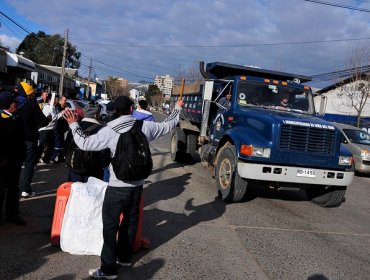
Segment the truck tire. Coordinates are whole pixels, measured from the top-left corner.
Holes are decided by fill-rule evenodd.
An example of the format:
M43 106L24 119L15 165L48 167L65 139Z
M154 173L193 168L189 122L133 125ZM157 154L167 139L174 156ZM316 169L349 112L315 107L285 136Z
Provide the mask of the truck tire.
M197 136L194 134L188 134L187 137L187 144L186 153L193 159L195 159L196 154L197 140Z
M186 140L186 135L183 130L179 127L175 127L172 132L171 137L171 159L175 161L184 161L186 157L186 147L187 149Z
M312 187L305 190L307 197L313 202L323 207L339 207L344 200L344 198L346 191L346 187L342 186L338 187L339 186L328 186L324 187L323 186L319 187Z
M232 144L227 144L221 148L219 152L217 162L215 168L215 177L218 190L222 199L227 202L237 202L243 199L246 193L247 189L248 182L239 176L237 169L237 158L235 148Z

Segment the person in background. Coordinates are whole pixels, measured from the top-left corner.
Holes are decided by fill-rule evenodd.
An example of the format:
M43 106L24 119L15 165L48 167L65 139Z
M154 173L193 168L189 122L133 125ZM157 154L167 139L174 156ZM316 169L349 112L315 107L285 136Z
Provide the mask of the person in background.
M6 191L6 218L8 222L18 225L25 225L26 223L20 215L19 208L19 182L22 164L26 157L26 151L24 131L20 119L15 117L16 109L15 97L9 92L2 91L4 92L0 92L0 131L1 135L0 140L0 222L1 224L2 212L2 205Z
M54 127L54 148L52 152L50 157L50 161L54 164L58 164L64 162L64 154L63 149L64 151L65 133L69 130L68 125L64 118L59 118L56 122L55 126ZM65 96L61 96L57 105L56 106L56 114L58 114L64 111L67 107L67 99Z
M41 93L41 98L38 102L39 105L41 110L42 110L46 103L47 104L48 102L48 98L49 94L47 90L45 88Z
M53 92L53 97L49 95L47 97L47 103L43 106L42 111L43 113L50 121L48 125L44 127L39 129L40 136L38 146L37 156L36 161L36 165L39 161L45 163L49 163L54 146L54 131L56 124L57 120L62 117L62 112L58 113L56 106L58 103L58 98Z
M132 266L131 262L132 248L137 229L138 224L140 203L144 180L134 181L122 181L117 178L110 163L110 177L103 204L102 216L103 222L103 236L104 242L101 254L101 267L97 269L93 269L89 271L89 275L93 278L100 279L114 279L118 278L118 266ZM77 116L70 110L66 110L63 116L67 121L71 130L74 139L79 148L83 150L90 150L94 151L109 148L113 156L116 151L116 147L121 133L127 132L133 127L135 120L132 115L134 102L128 96L120 96L114 100L113 105L116 112L119 117L109 123L95 134L89 136L82 133L82 129L77 122ZM172 118L166 121L160 123L148 121L144 121L142 125L142 131L149 142L159 137L168 133L175 127L179 120L180 112L184 104L182 100L179 100L172 114ZM120 225L119 217L122 212L125 217Z
M286 96L282 98L280 102L280 106L284 107L284 108L289 106L289 101L288 96L287 98Z
M39 137L39 129L45 126L49 123L49 119L43 114L35 98L35 90L31 85L25 82L21 82L19 88L20 94L16 97L19 116L23 124L25 134L26 156L23 173L21 179L21 197L26 198L34 196L36 194L32 190L31 184L34 172L34 168L36 163L37 152L37 148Z
M152 113L147 110L148 104L146 100L140 100L138 103L138 107L137 109L133 111L133 118L135 119L147 121L154 121L154 119Z
M17 85L13 87L15 88L12 89L12 93L15 94L13 95L17 97L19 94L19 86Z
M67 181L78 182L87 182L90 176L103 180L104 168L108 167L111 159L109 149L104 149L106 150L90 152L92 157L91 163L89 165L89 169L85 171L77 170L69 168L68 177ZM79 124L85 134L91 135L96 133L104 126L97 121L100 117L100 111L101 107L92 100L84 109L84 117ZM68 147L72 149L75 147L73 137L71 131L69 131L65 141L67 149L65 153L67 159L69 153L74 151L68 151Z
M218 103L224 108L228 110L229 108L230 110L231 102L232 93L231 95L231 89L229 89L229 90L224 97L221 98Z
M107 113L106 117L103 119L103 123L106 125L109 122L115 119L118 116L115 113L113 106L113 102L111 100L108 104L107 102L106 109L106 113Z

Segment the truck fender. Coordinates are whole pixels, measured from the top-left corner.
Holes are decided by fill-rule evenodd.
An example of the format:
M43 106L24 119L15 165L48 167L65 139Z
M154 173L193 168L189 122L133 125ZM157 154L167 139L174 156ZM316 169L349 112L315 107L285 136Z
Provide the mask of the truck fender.
M238 136L238 135L234 129L229 129L222 137L219 142L217 146L216 152L215 163L216 165L218 158L218 153L221 148L228 143L229 143L233 144L236 148L236 153L238 157L239 155L239 151L238 147L239 147L241 142Z
M234 127L226 131L225 135L220 139L216 152L216 160L217 158L217 154L219 149L227 142L228 142L232 143L235 147L237 156L240 157L240 146L243 144L252 145L256 146L269 147L271 144L267 140L263 138L258 134L256 134L256 132L244 127Z
M199 128L195 125L194 125L188 121L184 120L180 120L178 126L183 130L187 130L197 133L195 134L199 134L200 132Z

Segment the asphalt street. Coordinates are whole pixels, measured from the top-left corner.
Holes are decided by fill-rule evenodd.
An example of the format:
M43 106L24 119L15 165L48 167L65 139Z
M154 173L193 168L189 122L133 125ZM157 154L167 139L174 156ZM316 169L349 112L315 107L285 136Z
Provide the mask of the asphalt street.
M139 251L134 257L134 267L120 270L120 279L326 279L370 279L370 176L357 177L346 193L346 202L339 208L322 208L308 201L303 192L292 190L264 190L252 187L248 199L240 203L226 204L218 199L212 172L198 161L192 164L186 165L172 162L169 153L170 139L168 135L151 143L154 165L153 173L146 181L144 192L145 201L143 230L145 236L151 240L150 249ZM5 223L0 226L0 279L88 279L88 269L98 267L100 263L99 256L78 256L63 252L50 244L50 233L57 187L67 180L66 168L62 165L38 165L34 178L33 188L39 194L35 197L21 201L21 211L28 223L25 228Z

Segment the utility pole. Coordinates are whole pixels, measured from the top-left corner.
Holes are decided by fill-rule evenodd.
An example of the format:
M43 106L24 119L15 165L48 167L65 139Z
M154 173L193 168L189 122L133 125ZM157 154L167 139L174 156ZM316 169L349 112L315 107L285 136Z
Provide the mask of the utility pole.
M90 59L89 73L88 77L88 81L86 93L86 96L89 100L89 94L90 88L89 90L91 76L92 66L92 59Z
M68 29L66 29L66 31L64 33L64 48L63 53L62 66L60 78L59 91L59 96L61 97L63 94L64 83L65 67L65 61L67 48L68 36Z

